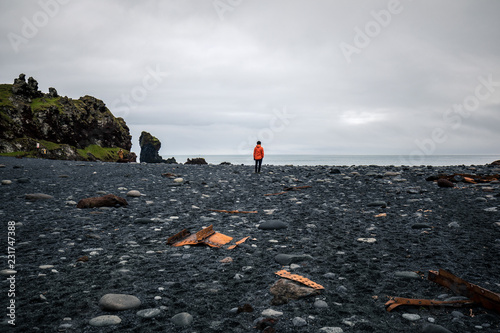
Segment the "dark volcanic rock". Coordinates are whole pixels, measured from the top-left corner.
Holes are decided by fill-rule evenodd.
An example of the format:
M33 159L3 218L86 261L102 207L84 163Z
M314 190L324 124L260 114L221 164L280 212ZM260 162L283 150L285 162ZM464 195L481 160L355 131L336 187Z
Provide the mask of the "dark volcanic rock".
M141 147L140 158L140 162L153 163L160 163L165 162L159 154L159 151L161 147L161 143L158 139L147 132L143 131L139 139L140 149Z
M90 96L85 96L75 100L65 97L60 97L54 88L50 88L48 95L39 91L37 81L30 77L26 83L25 75L21 74L12 84L0 84L0 153L24 152L26 156L71 160L100 160L111 161L116 160L117 156L108 151L98 153L94 146L102 148L131 150L131 138L128 127L122 118L115 118L103 101ZM91 150L93 154L89 155Z
M450 181L442 178L437 180L437 184L439 187L446 188L453 188L454 186L453 182Z
M278 305L285 304L289 302L289 300L295 300L301 298L319 294L320 292L314 288L303 286L289 280L283 279L279 279L270 289L270 293L275 296L271 302L272 305Z
M259 229L268 230L275 230L284 229L288 228L288 225L285 223L279 220L271 220L263 222L259 225Z
M204 158L196 158L190 159L188 158L185 164L190 165L204 165L208 164L205 160Z
M95 197L83 199L80 200L77 205L77 208L89 208L104 207L108 207L127 206L128 204L125 199L112 194L110 194L100 197Z

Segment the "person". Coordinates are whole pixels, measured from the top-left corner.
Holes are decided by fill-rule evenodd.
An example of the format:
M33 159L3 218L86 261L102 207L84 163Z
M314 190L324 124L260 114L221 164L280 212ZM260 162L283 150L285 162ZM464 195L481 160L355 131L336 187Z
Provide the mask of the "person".
M254 150L253 156L255 161L255 173L260 173L261 171L262 159L263 161L264 155L264 150L262 146L261 145L261 141L257 141L257 144Z
M118 155L119 159L123 159L124 155L123 151L121 148L118 152Z

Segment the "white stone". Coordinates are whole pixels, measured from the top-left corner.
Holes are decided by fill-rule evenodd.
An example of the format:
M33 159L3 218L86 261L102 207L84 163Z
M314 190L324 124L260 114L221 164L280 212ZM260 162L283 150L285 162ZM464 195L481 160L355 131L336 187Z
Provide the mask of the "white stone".
M374 238L358 238L357 241L359 242L372 243L376 242L376 239Z
M283 312L278 311L271 309L265 309L267 310L263 310L261 314L265 317L270 317L275 318L279 317L283 315Z
M2 180L1 184L4 185L8 185L12 184L12 181L10 180Z
M139 197L141 196L141 192L136 190L130 190L132 191L128 191L126 195L129 197Z
M324 327L319 330L319 331L323 333L343 333L344 331L339 327Z
M415 314L412 314L406 313L402 315L403 318L408 320L411 321L416 321L420 319L421 317L419 315Z
M307 321L304 319L300 317L295 317L292 321L293 325L297 327L307 326L305 325L307 325Z
M89 323L92 326L100 327L107 326L116 325L121 323L121 319L117 316L113 315L105 315L97 317L96 317L90 320Z
M51 265L42 265L38 267L41 269L51 269L55 266Z
M171 320L175 325L184 327L189 326L191 325L194 319L192 315L186 312L182 312L182 313L177 314L171 318Z
M183 183L184 181L184 179L179 177L180 178L175 178L173 181L176 183Z
M5 269L0 271L0 275L13 275L17 273L17 272L18 271L9 269Z

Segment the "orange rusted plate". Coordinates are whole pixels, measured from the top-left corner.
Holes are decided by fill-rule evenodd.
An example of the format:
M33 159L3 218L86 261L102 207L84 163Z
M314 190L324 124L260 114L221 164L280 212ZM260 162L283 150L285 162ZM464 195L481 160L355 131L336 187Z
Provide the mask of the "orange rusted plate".
M293 274L285 270L281 270L275 273L275 274L282 277L299 282L303 284L318 290L324 289L324 287L302 276L295 274Z
M216 247L219 248L226 244L230 242L233 238L220 233L214 233L209 237L201 242L212 247Z
M213 225L209 225L211 226L207 227L196 233L196 240L199 242L207 238L215 233L215 231L213 231Z
M233 245L230 246L226 249L231 250L235 248L239 245L245 242L249 237L249 236L246 237L238 241Z
M464 182L475 184L477 183L472 179L473 178L468 177L464 177Z

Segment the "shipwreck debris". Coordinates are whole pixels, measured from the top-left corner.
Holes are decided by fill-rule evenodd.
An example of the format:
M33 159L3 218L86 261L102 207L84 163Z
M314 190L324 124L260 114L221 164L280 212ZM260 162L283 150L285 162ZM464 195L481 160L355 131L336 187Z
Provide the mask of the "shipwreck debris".
M233 240L233 238L229 236L213 231L213 225L211 225L203 229L192 235L187 229L184 229L178 233L168 238L166 244L171 246L178 247L188 245L194 245L203 244L207 245L211 247L220 248ZM237 246L245 242L249 237L245 237L227 248L229 250L233 249Z
M312 281L309 279L299 275L295 274L293 274L285 270L281 270L275 273L275 274L282 277L295 281L299 282L307 286L315 289L320 290L324 289L325 288L321 285Z
M425 306L455 306L453 307L480 305L487 309L493 310L500 314L500 294L488 290L474 284L468 282L460 278L445 270L440 269L438 272L430 270L428 274L428 280L435 282L448 288L459 295L467 297L467 300L440 301L425 299L415 299L396 297L390 297L389 301L385 303L386 309L389 312L402 305Z

